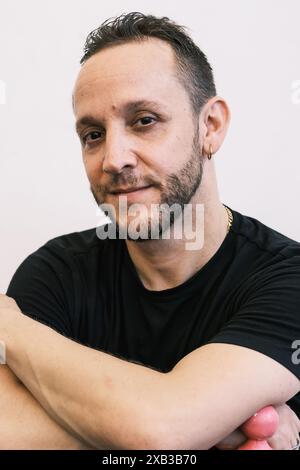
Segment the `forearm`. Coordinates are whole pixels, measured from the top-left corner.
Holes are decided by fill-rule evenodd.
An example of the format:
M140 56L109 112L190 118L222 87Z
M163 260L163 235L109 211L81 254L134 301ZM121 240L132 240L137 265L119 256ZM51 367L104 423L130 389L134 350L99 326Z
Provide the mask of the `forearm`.
M276 405L288 400L299 391L299 381L285 368L266 356L250 349L232 345L210 344L191 352L178 363L171 372L164 374L149 368L128 362L105 353L83 346L60 335L50 328L32 320L20 313L9 313L0 309L0 337L6 344L8 365L22 381L51 417L64 428L96 448L117 449L205 449L215 445L235 430L259 409L271 404ZM269 378L262 383L257 382L256 366L259 365L260 375ZM248 394L250 384L258 384ZM220 356L225 365L220 369ZM247 397L241 402L240 396Z
M163 410L153 404L163 400L167 403L167 397L163 397L165 390L163 383L165 375L151 369L125 361L101 352L90 349L65 338L44 325L35 322L21 314L16 326L8 321L6 331L2 330L7 349L7 361L9 366L22 381L50 415L62 426L95 447L132 449L151 448L155 445L153 438L160 440L164 433L162 416Z
M1 365L0 370L0 450L19 449L27 450L36 449L71 450L88 449L88 446L70 434L49 417L41 406L15 376L7 366Z

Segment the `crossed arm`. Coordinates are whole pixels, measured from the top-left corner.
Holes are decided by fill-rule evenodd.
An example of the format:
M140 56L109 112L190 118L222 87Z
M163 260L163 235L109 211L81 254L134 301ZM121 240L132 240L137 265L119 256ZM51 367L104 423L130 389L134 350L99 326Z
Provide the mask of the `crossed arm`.
M54 421L77 439L94 448L125 449L207 449L219 442L237 428L259 409L269 404L280 405L300 391L299 380L285 368L268 357L247 348L222 344L208 344L187 355L168 373L162 373L146 367L128 362L105 353L88 348L63 337L51 329L23 315L12 303L7 307L0 308L0 337L6 344L8 366L23 383Z
M48 449L57 450L85 450L91 448L86 444L78 439L56 423L46 412L6 365L0 365L0 450L10 450L14 449L23 450L44 450Z

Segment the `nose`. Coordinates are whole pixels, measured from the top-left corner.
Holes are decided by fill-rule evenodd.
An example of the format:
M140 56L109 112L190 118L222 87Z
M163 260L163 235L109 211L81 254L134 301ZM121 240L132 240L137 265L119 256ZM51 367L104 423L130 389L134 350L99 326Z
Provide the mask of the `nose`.
M130 137L125 135L127 133L115 130L107 131L104 146L104 156L103 160L102 167L103 172L110 173L121 173L125 167L129 168L134 168L137 164L137 158L130 144Z

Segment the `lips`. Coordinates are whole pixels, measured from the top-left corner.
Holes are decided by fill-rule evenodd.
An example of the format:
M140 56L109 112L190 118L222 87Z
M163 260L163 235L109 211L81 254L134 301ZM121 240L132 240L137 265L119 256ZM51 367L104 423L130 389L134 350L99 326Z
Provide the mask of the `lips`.
M139 191L150 187L150 185L147 186L134 188L120 189L113 191L111 191L111 194L126 194Z

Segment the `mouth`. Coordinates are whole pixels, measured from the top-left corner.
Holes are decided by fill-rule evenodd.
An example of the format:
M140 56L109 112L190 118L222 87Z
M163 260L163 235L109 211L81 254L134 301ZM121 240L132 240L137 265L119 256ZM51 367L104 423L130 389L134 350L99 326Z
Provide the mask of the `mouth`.
M118 190L112 191L109 193L115 195L128 194L135 194L140 193L140 192L145 190L151 187L151 185L146 186L137 188L120 189Z
M118 199L122 196L126 199L127 203L131 204L132 203L140 203L145 202L145 198L147 198L148 192L149 190L151 193L151 187L152 189L153 185L147 185L149 186L145 186L137 188L124 188L113 191L112 190L109 194L110 197Z

